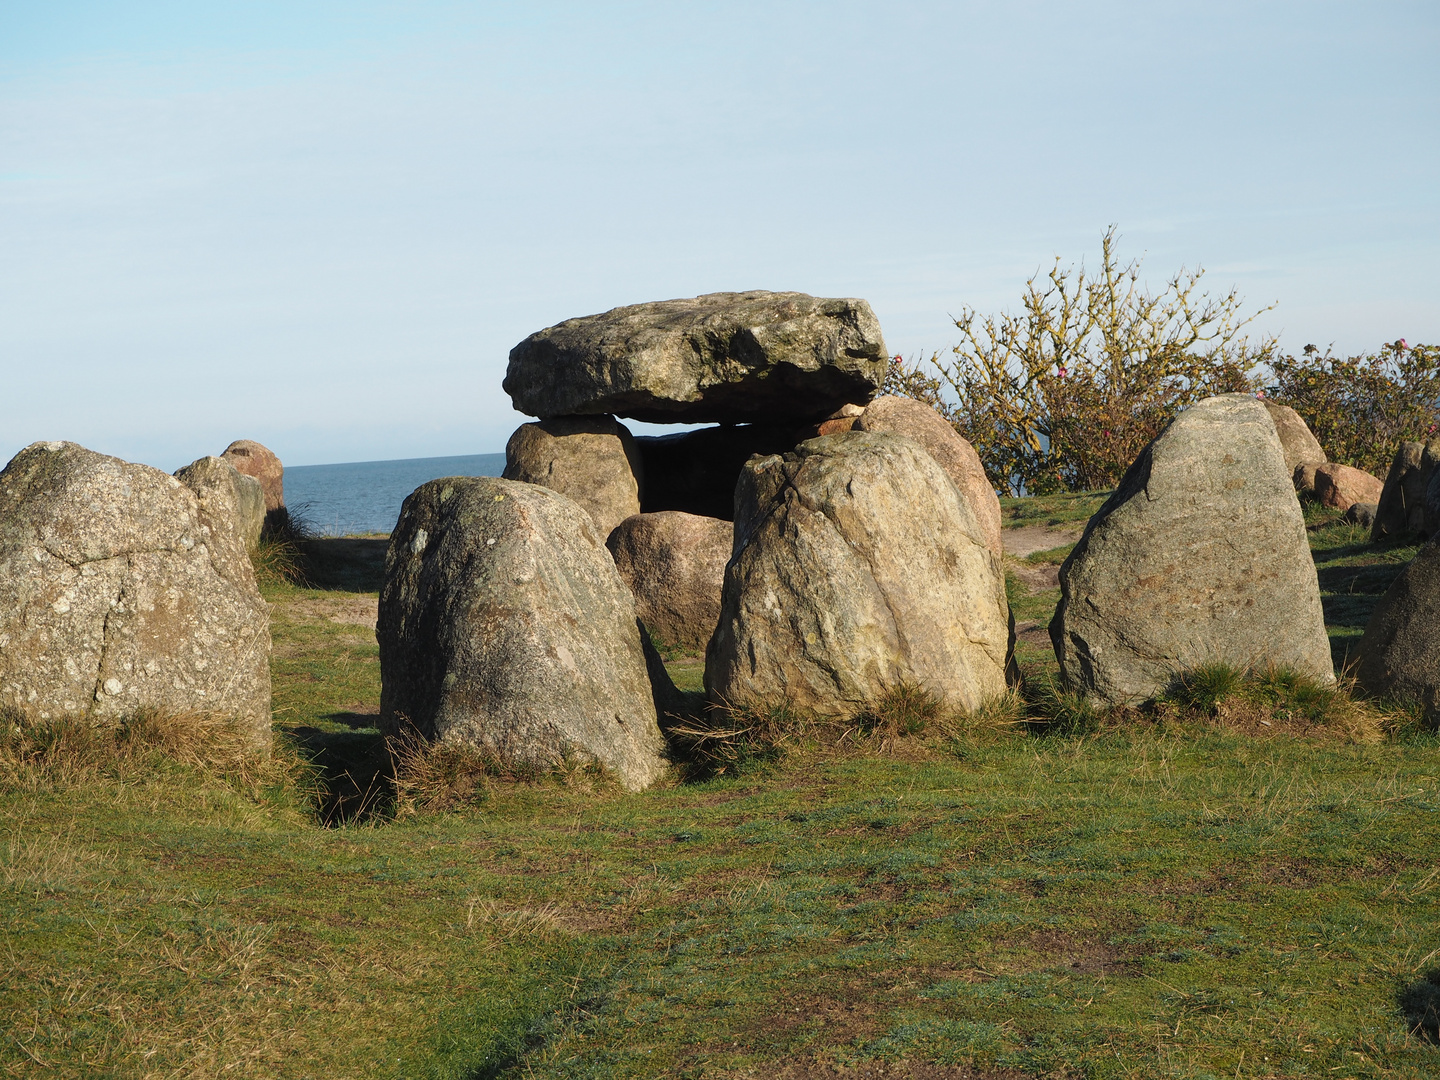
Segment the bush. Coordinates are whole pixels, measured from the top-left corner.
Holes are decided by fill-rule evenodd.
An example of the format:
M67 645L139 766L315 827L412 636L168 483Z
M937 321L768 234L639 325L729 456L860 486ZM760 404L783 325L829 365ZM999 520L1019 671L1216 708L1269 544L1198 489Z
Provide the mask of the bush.
M1307 344L1300 357L1281 356L1270 359L1273 382L1265 392L1277 402L1291 406L1305 419L1330 460L1359 468L1384 478L1396 448L1401 441L1430 439L1437 432L1437 409L1440 405L1440 346L1418 345L1412 348L1402 339L1368 354L1340 359Z
M1241 300L1234 290L1217 299L1196 291L1204 271L1178 271L1158 295L1139 284L1139 261L1118 264L1114 226L1102 239L1101 265L1095 275L1056 263L1042 283L1038 274L1027 283L1020 314L981 318L967 307L955 322L963 337L949 362L937 354L907 365L897 358L884 389L935 405L976 448L992 484L1013 494L1113 488L1140 450L1184 407L1216 393L1256 389L1255 369L1274 352L1269 338L1254 347L1239 332L1261 312L1242 317Z

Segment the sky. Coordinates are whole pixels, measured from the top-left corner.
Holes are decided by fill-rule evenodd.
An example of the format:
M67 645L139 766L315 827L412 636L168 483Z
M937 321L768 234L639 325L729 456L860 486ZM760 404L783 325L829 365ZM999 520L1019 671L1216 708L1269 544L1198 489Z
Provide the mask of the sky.
M890 352L914 357L956 344L955 314L1016 309L1027 278L1054 262L1094 264L1109 225L1154 288L1182 267L1203 266L1211 293L1240 289L1250 311L1276 304L1254 324L1293 352L1309 342L1354 354L1396 338L1440 343L1440 78L1440 3L1418 2L1172 3L762 2L444 3L0 0L0 462L35 439L64 439L170 471L237 438L259 439L292 465L501 451L520 417L500 388L509 349L534 330L620 305L725 290L770 289L867 298L880 318Z

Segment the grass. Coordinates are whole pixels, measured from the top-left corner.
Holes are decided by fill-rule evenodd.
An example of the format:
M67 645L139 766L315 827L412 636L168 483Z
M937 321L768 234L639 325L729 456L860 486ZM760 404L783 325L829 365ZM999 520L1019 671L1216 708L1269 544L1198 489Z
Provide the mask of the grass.
M279 777L246 776L247 763L145 735L143 722L42 775L30 764L0 772L1 1076L467 1077L831 1076L927 1061L936 1076L1125 1077L1428 1077L1438 1072L1440 793L1434 734L1393 724L1382 741L1348 740L1314 728L1336 705L1281 671L1193 678L1165 707L1121 725L1063 696L1032 666L1024 703L1011 696L966 717L908 687L842 737L767 715L742 760L629 796L580 764L519 778L480 758L388 748L374 726L379 664L368 627L382 542L311 541L309 587L267 578L274 613L276 725L294 755ZM1312 535L1327 605L1353 618L1401 563L1318 520ZM1239 707L1310 718L1263 739L1224 719Z

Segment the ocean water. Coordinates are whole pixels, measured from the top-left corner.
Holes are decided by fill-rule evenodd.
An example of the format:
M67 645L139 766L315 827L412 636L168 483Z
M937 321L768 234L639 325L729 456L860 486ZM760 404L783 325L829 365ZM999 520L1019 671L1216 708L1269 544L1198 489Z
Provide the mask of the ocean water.
M434 479L452 476L501 476L505 463L504 453L287 467L283 473L286 506L303 517L317 531L328 536L392 531L405 498L422 484Z

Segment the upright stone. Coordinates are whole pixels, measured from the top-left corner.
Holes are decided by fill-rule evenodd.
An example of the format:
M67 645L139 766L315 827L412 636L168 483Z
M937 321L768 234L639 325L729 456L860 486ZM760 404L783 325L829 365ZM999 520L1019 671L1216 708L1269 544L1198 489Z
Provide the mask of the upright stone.
M213 518L230 519L246 551L254 551L258 546L265 520L265 501L262 485L253 477L241 473L225 458L206 456L177 471L174 475L194 491L202 506Z
M229 445L221 456L241 473L253 477L260 482L264 494L265 516L265 525L272 532L282 531L289 520L284 498L283 481L283 466L278 457L265 446L252 440L236 440Z
M1383 486L1372 531L1372 539L1378 541L1387 536L1395 537L1423 531L1425 523L1424 506L1426 492L1440 456L1440 439L1427 442L1410 441L1402 442L1394 457Z
M270 746L269 616L231 510L221 495L201 501L190 487L159 470L95 453L70 442L35 443L21 451L0 474L0 701L44 719L68 716L101 722L117 720L143 707L183 713L199 712L227 718L260 750Z
M1293 476L1297 468L1302 465L1318 466L1326 462L1327 458L1320 444L1303 419L1293 408L1264 399L1263 403L1274 425L1281 444L1287 471Z
M641 462L630 430L610 416L566 416L520 426L507 442L504 478L547 487L573 500L589 513L603 541L623 519L640 512Z
M605 764L629 790L644 788L665 771L664 748L632 599L588 513L573 501L544 487L492 478L449 478L424 484L406 499L389 545L377 627L382 675L381 726L391 733L411 726L427 738L469 744L490 752L506 765L550 765L573 753Z
M637 615L648 630L665 643L687 649L704 649L718 623L724 569L731 553L733 528L729 521L672 511L627 517L610 535L608 544L621 576L634 593Z
M998 496L987 478L978 455L971 444L957 433L951 425L931 407L913 399L884 395L871 402L856 421L856 429L873 432L892 432L910 437L920 444L941 466L968 503L982 529L987 544L997 557L1003 557L1001 534L1001 512Z
M961 707L972 708L1005 689L1009 614L1000 562L989 549L975 513L937 463L918 443L900 435L851 431L809 440L782 457L754 458L744 467L737 490L734 553L726 570L720 621L707 650L706 687L713 701L765 708L783 702L822 714L849 716L878 703L887 690L905 682L918 684Z
M1357 678L1362 687L1371 694L1398 698L1420 705L1428 722L1440 721L1440 544L1433 540L1421 548L1393 582L1372 613L1360 645Z
M1062 597L1049 629L1065 682L1113 705L1154 698L1177 673L1217 660L1244 667L1274 663L1329 681L1334 679L1316 574L1299 505L1275 428L1263 406L1249 395L1229 394L1204 400L1179 415L1135 460L1118 488L1092 519L1060 571Z
M864 300L818 298L801 293L752 291L639 304L564 322L531 335L512 349L503 386L520 412L541 417L606 413L652 422L727 423L807 422L822 419L847 403L868 402L883 381L889 362L877 319Z

